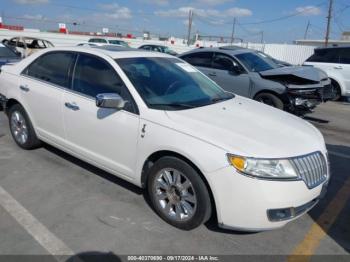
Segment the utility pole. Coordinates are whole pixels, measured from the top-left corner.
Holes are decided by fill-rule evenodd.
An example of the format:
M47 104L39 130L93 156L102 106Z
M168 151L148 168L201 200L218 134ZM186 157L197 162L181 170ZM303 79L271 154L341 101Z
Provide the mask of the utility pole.
M231 45L232 45L234 41L235 29L236 21L236 17L234 17L233 22L232 32L231 37Z
M306 29L304 35L304 39L307 39L307 37L310 25L310 19L307 24Z
M325 47L329 46L328 45L330 32L330 28L332 16L333 4L333 0L329 0L329 6L327 20L327 26L325 40Z
M261 36L261 43L265 42L264 41L264 31L262 31L260 32Z
M191 33L193 18L193 10L191 10L193 9L189 10L189 16L188 31L187 43L188 47L190 45Z

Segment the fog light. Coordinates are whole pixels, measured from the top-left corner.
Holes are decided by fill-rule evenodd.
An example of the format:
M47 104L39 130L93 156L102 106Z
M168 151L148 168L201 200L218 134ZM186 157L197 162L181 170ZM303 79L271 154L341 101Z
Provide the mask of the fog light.
M283 209L278 209L268 210L268 216L269 220L274 222L275 221L280 221L289 219L293 217L292 210L292 208L287 208Z

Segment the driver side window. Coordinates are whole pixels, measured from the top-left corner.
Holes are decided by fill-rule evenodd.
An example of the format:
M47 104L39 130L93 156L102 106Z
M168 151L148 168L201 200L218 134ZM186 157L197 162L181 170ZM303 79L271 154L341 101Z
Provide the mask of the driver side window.
M77 92L89 97L95 98L98 94L107 93L115 93L121 96L125 100L130 102L126 104L125 110L131 112L135 112L135 106L132 98L123 81L111 66L107 62L100 58L93 56L85 54L79 54L74 73L73 83L72 87L73 91Z
M215 69L227 71L233 71L235 68L243 71L243 68L231 57L227 55L219 53L215 53L212 66Z

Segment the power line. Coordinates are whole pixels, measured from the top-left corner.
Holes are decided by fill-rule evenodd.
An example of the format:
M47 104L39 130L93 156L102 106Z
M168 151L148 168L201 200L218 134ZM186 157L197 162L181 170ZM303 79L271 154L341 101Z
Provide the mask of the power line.
M276 18L272 19L265 20L257 22L253 22L243 23L243 25L253 25L269 23L275 22L287 19L300 15L309 11L315 8L315 7L319 7L325 5L325 2L323 2L315 6L307 8L301 11L298 11L292 14Z

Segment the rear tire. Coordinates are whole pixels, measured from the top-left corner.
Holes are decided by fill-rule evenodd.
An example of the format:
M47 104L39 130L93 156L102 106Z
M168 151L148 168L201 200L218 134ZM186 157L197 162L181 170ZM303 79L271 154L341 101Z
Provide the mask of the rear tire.
M270 93L259 93L259 94L255 96L254 100L271 106L277 108L281 110L284 110L284 104L282 100L275 95Z
M26 112L23 107L19 104L15 104L9 108L8 113L9 125L11 134L13 138L17 145L23 149L28 150L35 149L41 145L41 141L37 137L35 131L29 118Z
M150 169L147 182L147 188L149 197L153 208L160 217L168 223L182 230L190 230L195 228L208 221L211 215L211 202L208 190L204 182L196 170L186 162L178 158L169 156L159 159Z

